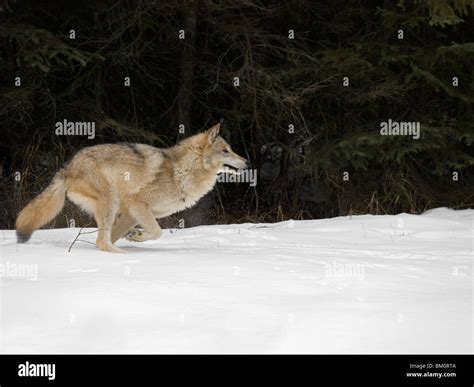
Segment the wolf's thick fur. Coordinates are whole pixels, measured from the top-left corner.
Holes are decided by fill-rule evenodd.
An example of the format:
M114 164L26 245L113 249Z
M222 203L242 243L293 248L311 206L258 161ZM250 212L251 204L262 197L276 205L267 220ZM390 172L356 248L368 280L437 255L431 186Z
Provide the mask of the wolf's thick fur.
M19 213L16 223L17 238L20 243L28 241L33 232L56 217L63 207L66 194L70 200L94 216L98 227L98 236L96 244L99 249L112 252L124 252L112 244L118 239L127 235L127 239L138 241L160 238L161 229L156 219L167 216L191 206L212 189L215 184L218 173L228 166L234 169L248 168L248 162L233 152L228 145L218 134L220 128L219 124L206 131L188 138L173 147L164 149L156 148L148 145L123 143L92 146L79 151L69 163L56 174L51 184ZM138 224L145 228L143 232L133 228Z

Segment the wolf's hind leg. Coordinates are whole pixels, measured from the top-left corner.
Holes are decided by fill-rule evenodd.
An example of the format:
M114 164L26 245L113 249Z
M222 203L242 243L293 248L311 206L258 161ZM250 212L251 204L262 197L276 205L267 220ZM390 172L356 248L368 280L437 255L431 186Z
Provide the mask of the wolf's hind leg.
M111 238L112 228L119 208L118 201L111 195L103 195L103 198L98 199L94 215L98 226L98 236L96 242L97 247L101 250L111 252L126 252L113 245Z
M127 233L125 237L127 240L137 242L141 242L142 240L143 232L144 234L145 230L139 228L133 227Z
M140 224L145 230L143 231L136 229L132 229L127 236L128 240L140 242L147 240L151 240L158 239L162 235L162 231L155 217L150 209L145 204L136 204L132 207L129 208L130 215L136 220L136 224Z
M119 239L123 237L128 233L130 229L136 225L136 221L129 214L125 212L117 215L117 218L115 222L112 227L111 241L114 243Z

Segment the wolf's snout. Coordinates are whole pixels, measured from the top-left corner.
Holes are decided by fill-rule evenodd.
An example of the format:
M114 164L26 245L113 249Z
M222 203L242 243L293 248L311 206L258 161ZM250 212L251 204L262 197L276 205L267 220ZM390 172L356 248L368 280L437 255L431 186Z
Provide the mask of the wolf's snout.
M237 168L242 170L251 168L250 167L250 162L246 159L241 157L239 161L236 166Z

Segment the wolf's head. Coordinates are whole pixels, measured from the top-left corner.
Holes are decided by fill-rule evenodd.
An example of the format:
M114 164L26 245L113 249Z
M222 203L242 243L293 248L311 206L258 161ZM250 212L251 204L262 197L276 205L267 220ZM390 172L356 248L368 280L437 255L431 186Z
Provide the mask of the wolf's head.
M249 167L249 162L244 158L236 154L225 140L219 136L220 124L217 124L203 133L204 148L203 149L203 161L205 169L215 169L217 173L224 172L232 172L236 173Z

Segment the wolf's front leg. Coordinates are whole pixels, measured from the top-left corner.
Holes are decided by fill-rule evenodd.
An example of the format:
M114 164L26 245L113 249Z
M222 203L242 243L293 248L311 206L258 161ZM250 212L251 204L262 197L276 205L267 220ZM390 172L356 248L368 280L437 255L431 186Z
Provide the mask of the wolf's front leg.
M131 241L142 242L146 240L151 240L158 239L162 234L162 230L150 209L144 204L136 204L128 210L134 218L145 230L141 230L137 228L132 228L126 236L126 240L127 239Z

